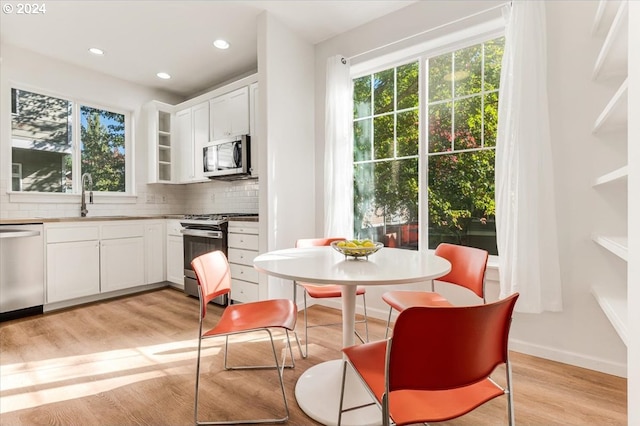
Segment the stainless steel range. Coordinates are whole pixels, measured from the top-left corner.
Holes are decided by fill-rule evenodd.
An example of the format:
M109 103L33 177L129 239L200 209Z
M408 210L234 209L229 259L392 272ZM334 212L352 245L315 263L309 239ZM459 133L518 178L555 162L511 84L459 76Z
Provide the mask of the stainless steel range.
M184 290L186 294L193 296L198 297L198 286L195 274L191 266L191 261L198 256L205 253L216 250L222 250L227 256L227 238L228 218L236 216L250 216L249 214L241 213L218 213L214 214L193 214L185 215L180 222L182 226L182 230L184 245ZM227 305L228 301L227 296L223 295L213 300L214 304Z

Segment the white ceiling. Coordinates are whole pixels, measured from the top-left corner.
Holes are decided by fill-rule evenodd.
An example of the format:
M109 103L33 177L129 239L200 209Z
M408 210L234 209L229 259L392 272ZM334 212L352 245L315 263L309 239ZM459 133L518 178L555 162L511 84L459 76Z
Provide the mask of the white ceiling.
M261 1L202 0L196 1L158 1L142 0L66 1L52 0L37 3L47 6L44 14L19 15L15 12L18 2L2 0L2 5L13 4L13 13L0 13L0 41L20 47L70 63L145 86L167 90L177 95L187 97L213 87L236 76L257 70L257 54L256 19L265 9L284 24L313 44L320 42L406 6L417 0L361 0ZM212 41L222 37L231 43L231 48L222 51L212 47ZM107 53L101 57L88 54L89 47L99 47ZM167 72L173 76L169 81L160 80L155 74L160 71Z

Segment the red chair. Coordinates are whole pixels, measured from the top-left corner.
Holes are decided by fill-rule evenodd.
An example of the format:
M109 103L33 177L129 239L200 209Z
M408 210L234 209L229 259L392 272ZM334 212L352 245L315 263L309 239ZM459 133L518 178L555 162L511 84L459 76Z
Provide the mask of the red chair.
M283 380L283 372L285 367L294 368L293 354L289 337L289 331L293 331L301 354L302 350L297 335L294 331L297 317L297 309L293 301L286 299L277 299L230 305L226 307L215 327L203 332L203 321L206 315L208 303L215 298L230 292L230 269L226 256L220 251L214 251L195 258L191 263L198 281L200 305L199 337L198 342L194 415L196 425L211 424L229 424L285 422L289 416L289 412ZM225 336L224 365L225 370L242 369L277 369L284 405L285 413L284 417L274 419L240 420L216 422L198 422L198 403L201 349L203 339ZM274 365L249 366L229 367L227 363L228 336L248 332L265 331L269 336L275 362ZM282 364L279 363L271 329L278 328L285 331L288 351L292 360L291 365L285 365L286 350Z
M305 359L308 354L308 328L326 326L342 325L342 323L336 323L320 324L309 326L307 318L307 296L318 299L334 298L338 298L342 297L342 289L340 285L316 285L300 282L294 282L294 300L297 300L297 286L301 286L304 290L304 316L305 338ZM344 241L346 238L313 238L309 239L299 239L296 243L297 248L305 247L324 246L328 246L335 241ZM361 295L363 299L364 319L355 321L356 324L360 323L364 323L365 327L365 339L356 331L355 334L361 342L368 341L368 328L365 293L365 288L359 285L356 290L356 296Z
M340 426L343 413L363 407L344 408L344 385L347 366L352 367L376 401L365 406L376 404L382 409L382 425L387 426L392 422L398 426L429 422L440 422L456 418L468 413L490 400L502 395L507 395L508 425L514 425L514 414L511 371L508 354L508 339L512 314L518 293L496 302L473 306L410 307L399 314L393 330L393 335L390 339L343 348L345 357L338 420ZM498 365L505 365L506 386L499 386L490 376Z
M436 279L440 281L450 283L466 288L472 291L486 303L485 292L485 274L488 258L488 252L482 249L446 243L442 243L435 249L435 254L448 260L453 267L447 275ZM419 291L390 291L383 294L382 299L390 306L387 324L386 338L390 328L391 314L394 309L400 312L412 306L451 306L450 302L435 291L433 279L431 285L431 292Z

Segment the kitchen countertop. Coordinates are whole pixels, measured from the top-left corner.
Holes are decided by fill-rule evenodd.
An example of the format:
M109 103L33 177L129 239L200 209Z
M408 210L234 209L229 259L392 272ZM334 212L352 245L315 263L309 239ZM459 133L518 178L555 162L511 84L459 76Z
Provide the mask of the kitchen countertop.
M40 224L49 223L72 222L103 221L131 220L174 219L182 219L184 215L174 215L169 214L165 215L142 215L138 216L132 215L95 216L79 217L40 218L0 219L0 225ZM229 218L229 221L258 221L259 217L256 215L248 215L246 216L237 216Z

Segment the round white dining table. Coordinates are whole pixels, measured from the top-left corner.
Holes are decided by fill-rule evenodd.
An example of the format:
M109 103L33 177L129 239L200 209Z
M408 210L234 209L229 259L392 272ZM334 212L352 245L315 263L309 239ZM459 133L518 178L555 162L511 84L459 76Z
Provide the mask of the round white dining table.
M343 286L342 297L343 348L354 344L356 289L357 285L390 285L423 282L443 276L451 270L451 264L445 259L431 253L385 247L365 259L347 258L329 246L285 249L261 254L254 259L254 267L260 272L276 277L319 285L326 284L338 284ZM295 394L298 405L311 418L324 425L337 425L341 387L343 360L337 359L315 365L303 373L296 383ZM365 404L374 401L353 371L349 368L346 380L344 408ZM374 405L369 407L348 412L343 414L342 425L347 426L372 426L381 424L381 413L378 407Z

